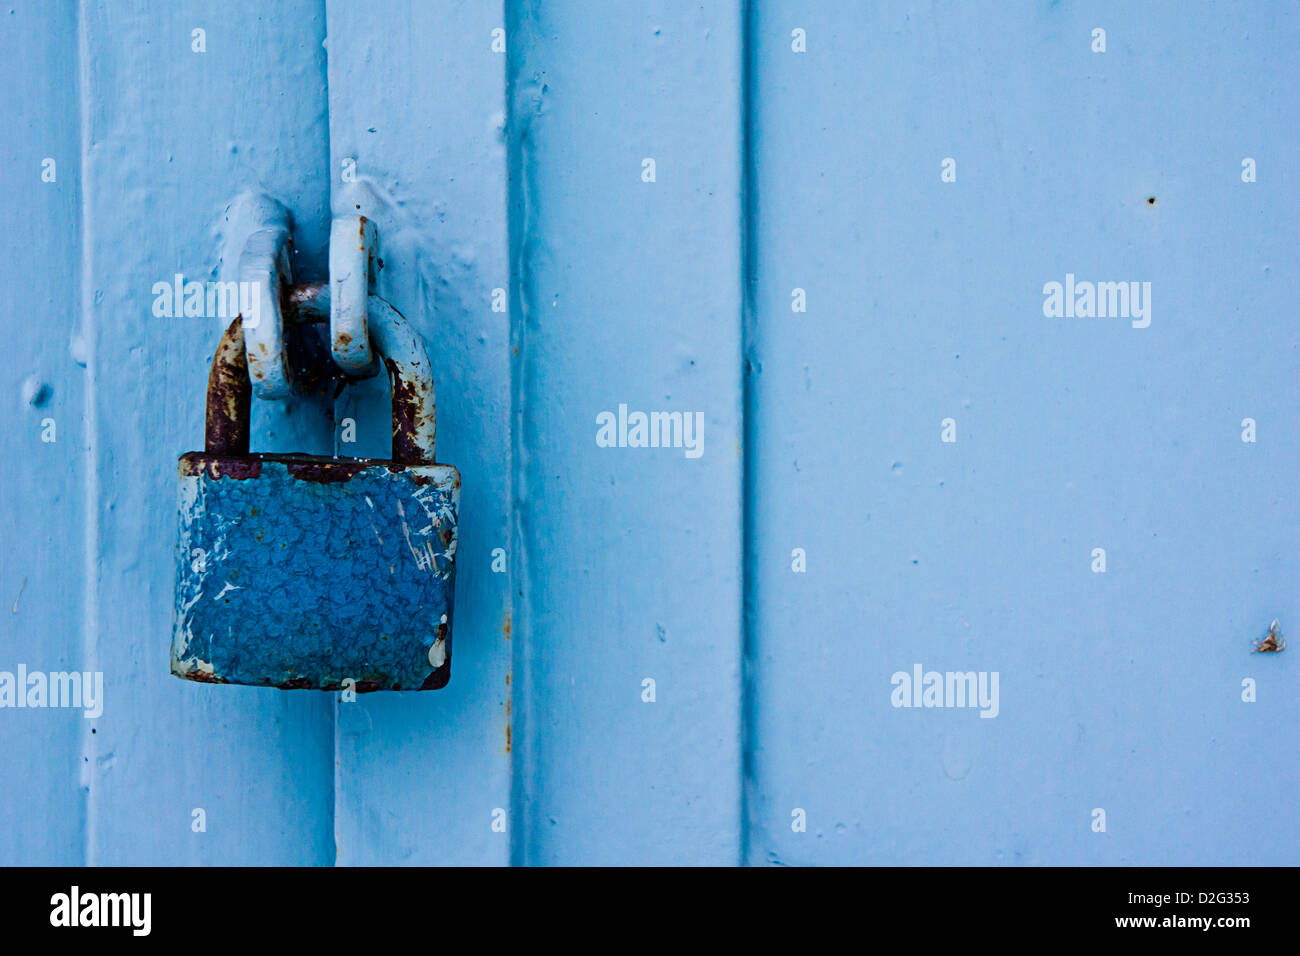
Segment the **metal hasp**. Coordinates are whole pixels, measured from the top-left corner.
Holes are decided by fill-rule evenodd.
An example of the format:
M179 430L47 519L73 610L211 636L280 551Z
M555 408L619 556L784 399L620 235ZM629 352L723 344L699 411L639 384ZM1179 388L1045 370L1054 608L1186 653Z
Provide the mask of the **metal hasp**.
M204 451L186 454L179 459L179 530L171 671L188 680L269 686L287 689L425 690L443 688L449 679L460 476L455 466L434 463L435 403L429 363L419 336L387 301L371 294L365 308L370 343L389 373L393 415L391 460L337 458L294 454L249 453L250 381L240 318L231 323L215 353L209 380ZM284 321L318 321L329 315L329 285L286 288L282 297Z

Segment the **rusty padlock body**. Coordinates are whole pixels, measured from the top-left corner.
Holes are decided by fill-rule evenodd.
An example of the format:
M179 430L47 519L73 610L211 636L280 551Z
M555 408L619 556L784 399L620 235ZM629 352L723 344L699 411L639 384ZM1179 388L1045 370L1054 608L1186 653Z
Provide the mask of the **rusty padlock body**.
M229 326L214 356L209 379L204 449L179 458L179 528L171 671L194 681L270 686L285 689L427 690L443 687L449 681L460 475L454 466L433 463L434 413L431 373L422 342L397 311L377 296L370 296L371 342L387 369L392 393L392 459L386 460L249 452L250 383L240 318ZM285 320L308 321L328 312L328 285L294 287L285 297Z

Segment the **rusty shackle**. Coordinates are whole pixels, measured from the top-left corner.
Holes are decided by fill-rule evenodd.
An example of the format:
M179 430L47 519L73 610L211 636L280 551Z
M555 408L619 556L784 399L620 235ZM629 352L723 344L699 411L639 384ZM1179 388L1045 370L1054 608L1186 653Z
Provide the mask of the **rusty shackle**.
M391 394L392 420L391 460L406 464L434 463L436 423L435 395L430 366L423 341L402 315L385 300L373 294L367 298L367 326L372 345L388 371ZM220 457L240 457L249 455L252 386L245 349L242 317L237 317L228 327L215 352L209 376L205 424L205 454ZM330 311L330 287L326 282L287 287L281 312L286 322L308 323L328 320Z

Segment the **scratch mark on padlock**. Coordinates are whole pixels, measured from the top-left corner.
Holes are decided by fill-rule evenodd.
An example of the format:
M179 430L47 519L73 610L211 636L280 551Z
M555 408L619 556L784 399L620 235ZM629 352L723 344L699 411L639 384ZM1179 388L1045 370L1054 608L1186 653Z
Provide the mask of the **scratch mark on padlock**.
M19 602L25 590L28 579L25 575L20 586L20 589L11 610L14 614L18 613Z
M202 589L200 589L194 596L182 605L182 613L187 614L196 605L203 595ZM186 646L188 646L188 639L186 642Z
M374 536L382 548L383 544L383 537L380 533L380 529L374 527L374 522L371 520L369 515L364 517L370 524L370 531L374 531ZM364 494L361 497L365 498L365 503L370 506L370 511L374 511L374 502L370 500L369 494ZM394 568L389 563L389 567L393 569L388 572L393 575Z
M220 600L228 591L242 589L242 587L234 585L227 580L222 590L214 597L213 601Z
M178 627L174 635L172 655L174 661L179 662L185 659L186 654L193 639L192 629L189 625L187 613L183 613L182 617L185 622L183 627Z
M401 520L405 540L417 564L417 570L434 569L434 557L431 546L427 541L422 549L417 549L412 543L403 505L399 499L397 506Z
M380 546L383 546L384 542L373 520L367 514L367 519ZM368 495L363 498L372 511L374 510L374 504Z

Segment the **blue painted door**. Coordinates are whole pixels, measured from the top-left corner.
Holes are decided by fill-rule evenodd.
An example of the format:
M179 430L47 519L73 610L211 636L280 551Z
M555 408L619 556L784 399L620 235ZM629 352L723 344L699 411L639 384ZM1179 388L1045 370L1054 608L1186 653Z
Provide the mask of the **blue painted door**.
M1300 825L1277 805L1300 781L1293 735L1300 709L1293 653L1251 653L1273 619L1297 619L1295 235L1298 17L1289 7L1092 4L613 3L287 0L281 3L17 3L0 26L7 83L0 167L8 199L0 265L8 337L0 642L0 860L6 863L513 864L656 863L1295 863ZM184 683L169 676L176 456L200 446L206 368L224 322L156 314L154 283L216 277L231 198L255 188L293 211L295 277L326 278L330 217L362 211L377 224L383 294L422 332L439 397L439 457L462 472L453 679L444 691L337 696ZM385 455L387 386L371 380L326 406L299 399L254 404L254 449ZM29 696L27 675L77 672L91 689L74 709Z

